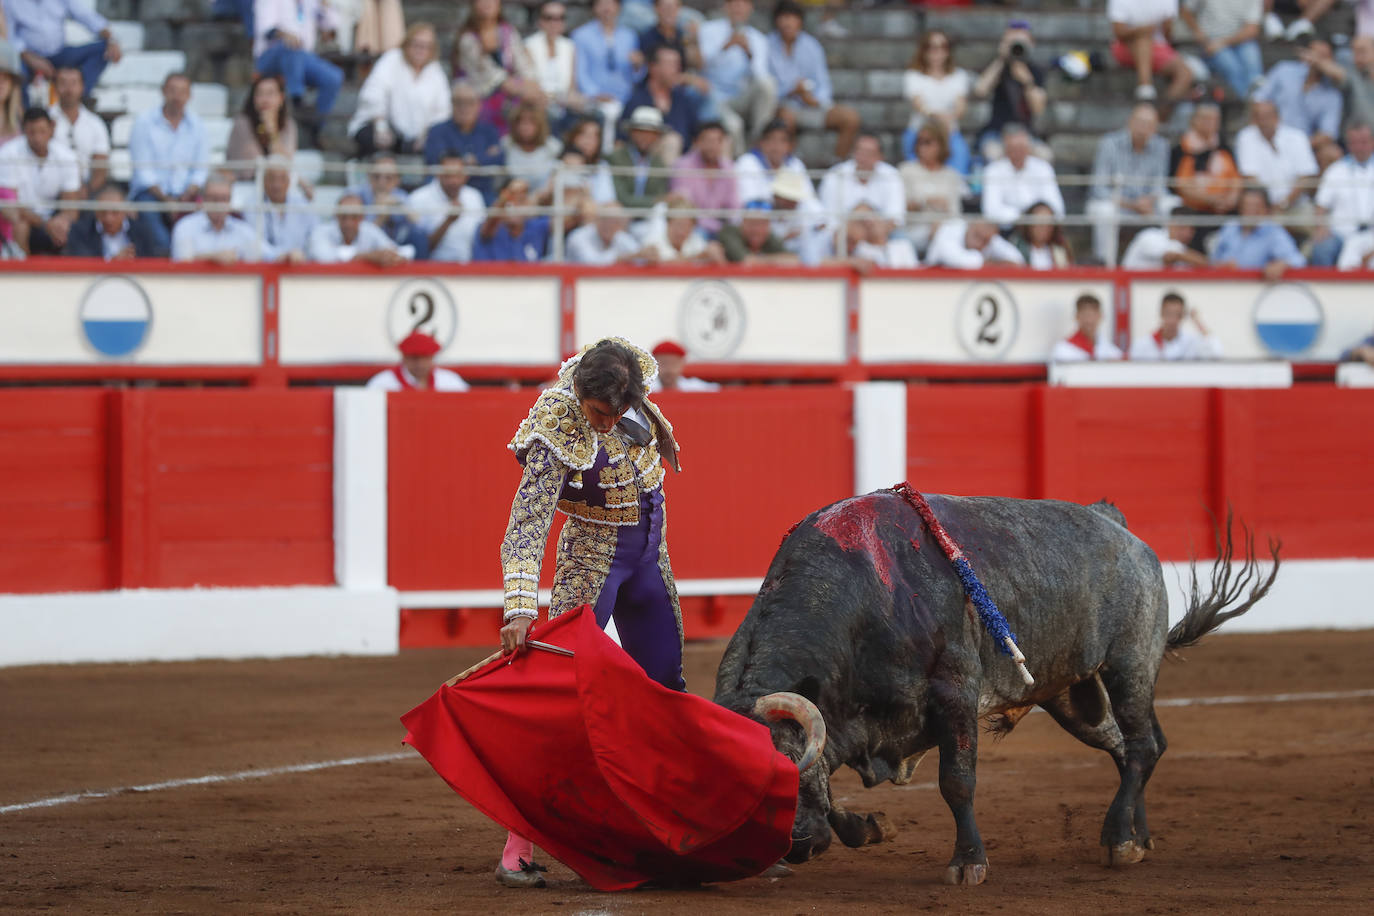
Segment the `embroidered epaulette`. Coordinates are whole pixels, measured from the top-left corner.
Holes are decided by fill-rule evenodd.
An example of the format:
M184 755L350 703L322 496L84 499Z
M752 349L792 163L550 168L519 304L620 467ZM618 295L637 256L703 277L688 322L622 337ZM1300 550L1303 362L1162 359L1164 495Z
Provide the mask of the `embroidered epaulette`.
M509 446L522 461L531 444L537 440L544 443L558 461L574 471L591 469L599 448L599 437L586 421L569 383L557 385L546 390L539 396L526 419L522 422Z

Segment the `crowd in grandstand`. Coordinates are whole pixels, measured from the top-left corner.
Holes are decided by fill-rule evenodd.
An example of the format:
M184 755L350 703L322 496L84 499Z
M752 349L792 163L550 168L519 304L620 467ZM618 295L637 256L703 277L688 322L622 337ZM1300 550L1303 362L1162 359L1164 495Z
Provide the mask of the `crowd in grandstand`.
M956 67L952 37L932 28L916 39L902 85L912 110L896 165L885 160L882 138L834 96L824 42L805 30L806 10L794 0L782 0L767 12L772 31L758 30L753 0L726 0L711 19L675 0L593 0L588 21L568 32L569 3L553 0L538 5L533 33L522 36L496 0L473 0L461 24L404 23L396 1L330 5L322 0L229 2L254 37L255 76L228 140L227 169L211 165L203 123L188 107L192 82L180 72L166 77L161 105L137 114L128 145L134 168L126 189L109 179L110 136L103 120L83 104L105 65L122 54L106 20L79 0L3 0L0 11L0 240L9 256L52 254L217 261L541 261L557 256L586 265L675 261L975 269L996 262L1046 270L1094 262L1146 269L1231 266L1277 276L1290 266L1368 267L1374 250L1374 0L1359 0L1356 36L1339 56L1316 27L1332 0L1311 0L1279 36L1263 0L1135 0L1108 1L1113 40L1107 54L1137 74L1136 101L1124 125L1099 140L1083 218L1092 226L1092 252L1075 252L1063 229L1068 216L1051 148L1037 126L1050 100L1030 24L1010 16L993 59L977 74ZM292 173L292 156L319 141L319 126L338 100L345 74L318 51L341 34L372 57L346 131L369 177L340 197L332 215L315 213L312 186ZM816 176L796 154L797 130L832 132L837 163ZM1250 122L1228 140L1216 100L1246 100ZM1258 42L1277 36L1290 42L1293 56L1262 72ZM990 102L988 122L966 138L960 123L974 99ZM68 17L83 23L97 40L72 48L62 37ZM1172 35L1179 18L1196 40L1200 57L1176 49ZM1174 143L1161 134L1161 115L1187 125ZM48 104L32 105L37 80ZM444 38L452 37L452 56L441 61ZM828 18L822 34L843 31Z

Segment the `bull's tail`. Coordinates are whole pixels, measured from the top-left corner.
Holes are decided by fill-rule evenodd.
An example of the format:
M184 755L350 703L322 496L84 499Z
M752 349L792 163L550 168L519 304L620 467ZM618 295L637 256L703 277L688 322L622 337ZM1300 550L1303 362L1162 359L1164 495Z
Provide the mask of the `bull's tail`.
M1166 644L1166 653L1195 645L1206 635L1228 621L1245 613L1268 593L1276 578L1280 563L1279 553L1281 542L1271 537L1268 545L1273 564L1266 578L1261 571L1256 553L1254 533L1241 522L1244 557L1238 570L1233 569L1234 546L1232 532L1233 513L1228 509L1224 530L1220 526L1216 532L1217 559L1211 569L1211 591L1204 597L1201 592L1196 559L1190 564L1191 584L1188 607L1184 616L1169 632Z

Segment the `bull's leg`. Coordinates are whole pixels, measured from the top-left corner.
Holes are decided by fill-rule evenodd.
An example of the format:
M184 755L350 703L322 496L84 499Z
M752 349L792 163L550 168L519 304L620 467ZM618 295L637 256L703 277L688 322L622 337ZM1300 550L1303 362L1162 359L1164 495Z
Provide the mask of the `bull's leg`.
M1104 859L1111 866L1138 863L1151 845L1144 810L1144 789L1164 748L1163 736L1153 710L1152 679L1133 676L1129 669L1108 667L1103 673L1103 683L1111 702L1111 710L1124 740L1124 761L1119 764L1121 784L1104 820L1100 843L1106 848Z
M939 740L939 784L941 793L955 818L956 842L953 856L943 876L945 884L977 885L986 880L988 865L986 853L975 821L973 804L976 778L977 733L976 701L959 700L943 705L942 710L947 732Z
M880 843L897 835L897 829L883 812L873 812L865 815L849 811L838 804L833 804L827 815L827 820L835 834L848 847L858 847Z

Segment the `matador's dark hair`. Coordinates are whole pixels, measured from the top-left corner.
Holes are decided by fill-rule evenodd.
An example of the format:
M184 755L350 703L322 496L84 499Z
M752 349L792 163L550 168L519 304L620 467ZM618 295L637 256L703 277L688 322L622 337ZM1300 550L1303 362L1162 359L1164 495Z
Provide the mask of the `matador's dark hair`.
M583 354L574 371L573 380L578 398L603 400L617 412L640 405L645 395L643 375L637 357L629 348L613 340L602 339Z

